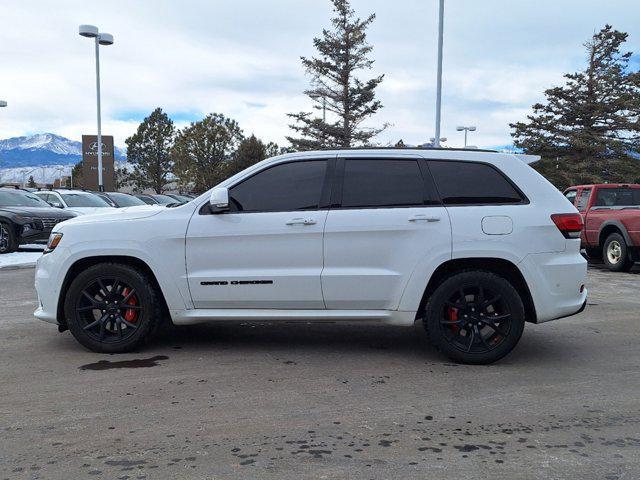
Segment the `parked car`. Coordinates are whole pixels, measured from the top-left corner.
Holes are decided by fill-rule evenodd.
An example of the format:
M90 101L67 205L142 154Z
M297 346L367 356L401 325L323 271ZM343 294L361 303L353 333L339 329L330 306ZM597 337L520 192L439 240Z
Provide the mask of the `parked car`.
M135 196L126 193L116 192L93 192L98 196L104 200L108 203L113 207L117 208L121 208L135 206L142 206L148 204Z
M625 271L631 269L635 261L640 261L640 184L595 184L570 187L563 193L574 204L583 217L584 229L581 236L582 246L590 258L602 259L607 268L613 271Z
M178 201L170 196L162 194L135 194L135 196L150 205L158 204L161 205L171 205L177 203L182 203L184 202Z
M72 190L61 189L57 190L42 190L33 193L53 207L66 210L77 215L83 215L93 213L104 213L106 208L114 208L103 199L91 192L80 190Z
M565 197L518 156L478 150L428 149L349 150L293 153L265 160L228 179L191 202L171 208L153 210L139 209L68 221L56 228L36 268L36 287L41 303L34 316L69 330L82 345L96 352L130 352L148 337L163 317L178 325L227 320L316 321L368 321L410 327L418 320L425 326L430 342L453 360L469 363L492 363L510 352L519 341L525 322L541 323L578 313L586 306L586 260L580 255L581 216Z
M180 203L186 203L192 200L194 198L185 195L175 194L168 194L166 195L172 198L176 201Z
M75 215L51 207L45 202L33 194L21 189L7 188L0 188L0 254L15 252L21 244L29 244L46 243L54 226L63 221L74 217Z

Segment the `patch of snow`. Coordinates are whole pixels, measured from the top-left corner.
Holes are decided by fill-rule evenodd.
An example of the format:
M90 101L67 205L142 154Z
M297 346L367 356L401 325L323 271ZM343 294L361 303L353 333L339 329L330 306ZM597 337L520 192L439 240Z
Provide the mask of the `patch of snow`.
M0 269L10 267L20 267L35 266L37 259L43 254L39 252L13 252L15 253L0 254Z
M43 249L47 246L43 244L23 244L19 246L19 249L32 249L45 250Z

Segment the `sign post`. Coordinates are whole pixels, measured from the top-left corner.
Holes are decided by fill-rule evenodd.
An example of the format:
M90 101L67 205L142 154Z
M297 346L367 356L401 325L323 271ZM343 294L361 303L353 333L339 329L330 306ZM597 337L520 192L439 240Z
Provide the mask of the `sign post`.
M114 163L115 157L113 136L109 136L101 135L101 145L99 145L98 136L94 135L82 135L83 177L83 187L90 190L100 190L98 163L99 150L101 150L102 158L102 180L105 191L115 191L115 172Z

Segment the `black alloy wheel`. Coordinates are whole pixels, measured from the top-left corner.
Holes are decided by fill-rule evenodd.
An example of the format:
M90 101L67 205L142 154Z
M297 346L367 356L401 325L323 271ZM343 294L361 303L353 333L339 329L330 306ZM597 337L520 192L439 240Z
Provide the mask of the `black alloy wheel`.
M524 326L524 308L519 294L507 280L490 272L476 271L468 271L453 275L443 282L433 293L427 303L424 322L431 342L447 356L462 363L485 364L494 362L508 354L515 346L520 339Z
M79 274L71 284L65 298L65 315L68 327L75 338L84 346L96 352L111 353L127 352L134 349L150 336L163 315L162 303L150 278L143 272L131 266L113 263L103 263L91 267Z

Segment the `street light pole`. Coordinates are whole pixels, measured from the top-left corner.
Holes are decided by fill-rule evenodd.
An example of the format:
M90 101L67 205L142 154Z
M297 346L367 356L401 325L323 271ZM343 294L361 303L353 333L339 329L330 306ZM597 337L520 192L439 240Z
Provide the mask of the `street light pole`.
M80 25L79 30L79 35L89 38L94 38L95 44L96 81L97 107L97 131L98 177L98 185L99 191L104 191L103 175L102 154L101 115L100 75L99 56L99 49L100 45L112 45L114 41L113 36L107 33L100 33L97 27L90 25Z
M476 131L476 127L474 126L459 126L455 129L458 131L464 131L464 148L468 147L467 146L467 138L468 132L472 132Z
M99 56L99 35L95 37L95 49L96 71L96 81L97 103L97 122L98 164L98 183L99 191L104 191L102 158L102 146L101 123L100 77Z
M442 81L443 46L444 8L444 0L439 0L439 18L438 41L438 53L437 76L437 86L436 109L435 141L434 146L440 147L441 114Z

